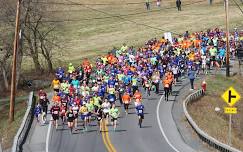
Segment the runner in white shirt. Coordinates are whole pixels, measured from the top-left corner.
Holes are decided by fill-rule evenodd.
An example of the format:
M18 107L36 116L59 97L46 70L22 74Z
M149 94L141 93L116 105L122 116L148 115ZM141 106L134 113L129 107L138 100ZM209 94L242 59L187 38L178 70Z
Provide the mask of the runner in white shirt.
M108 99L105 99L105 101L102 105L104 115L105 121L106 119L106 124L108 124L108 118L111 105L108 101Z
M207 60L206 56L202 56L201 59L202 57L202 69L204 74L207 74L206 67Z
M79 106L75 104L77 103L75 101L73 107L72 105L72 109L74 116L74 126L77 130L78 118Z
M179 71L178 66L174 65L171 70L172 70L174 76L175 84L177 82L178 78L178 69Z

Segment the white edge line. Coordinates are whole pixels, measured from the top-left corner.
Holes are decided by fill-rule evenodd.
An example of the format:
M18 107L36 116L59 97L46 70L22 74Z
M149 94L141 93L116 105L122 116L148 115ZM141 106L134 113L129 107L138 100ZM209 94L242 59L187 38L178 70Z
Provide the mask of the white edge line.
M47 135L46 140L46 152L49 152L49 141L51 129L51 119L49 122Z
M175 148L168 139L167 136L166 136L161 124L160 118L159 114L160 104L164 96L162 95L157 105L157 119L159 127L161 132L164 137L164 138L169 145L174 151L179 152L181 152Z

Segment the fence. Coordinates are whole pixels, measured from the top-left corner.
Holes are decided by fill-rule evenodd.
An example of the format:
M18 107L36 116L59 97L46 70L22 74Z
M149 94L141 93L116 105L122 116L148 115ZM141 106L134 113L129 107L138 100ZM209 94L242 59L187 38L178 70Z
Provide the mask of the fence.
M34 107L35 105L36 97L35 97L33 92L34 91L30 92L28 102L28 106L24 116L23 120L19 129L14 139L13 145L12 148L12 152L18 152L22 150L22 146L24 142L26 139L29 129L30 129L33 118Z
M222 152L241 152L241 151L223 143L222 143L209 135L200 129L194 121L190 115L187 110L187 106L190 102L194 102L199 98L203 96L203 91L201 90L196 91L198 92L193 93L186 98L183 103L183 107L184 113L188 121L192 127L198 135L202 141L206 142L208 144L212 147Z

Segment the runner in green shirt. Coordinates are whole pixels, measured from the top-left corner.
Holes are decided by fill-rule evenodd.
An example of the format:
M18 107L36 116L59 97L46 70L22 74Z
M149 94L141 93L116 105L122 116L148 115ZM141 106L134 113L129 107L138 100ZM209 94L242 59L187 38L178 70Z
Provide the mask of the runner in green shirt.
M120 112L119 112L118 108L115 107L115 104L113 104L111 109L109 110L109 114L111 117L111 123L115 132L117 125L117 120L119 116Z
M91 121L91 116L93 112L94 114L94 106L91 102L90 104L90 100L87 104L86 102L86 106L88 110L88 123L92 122Z

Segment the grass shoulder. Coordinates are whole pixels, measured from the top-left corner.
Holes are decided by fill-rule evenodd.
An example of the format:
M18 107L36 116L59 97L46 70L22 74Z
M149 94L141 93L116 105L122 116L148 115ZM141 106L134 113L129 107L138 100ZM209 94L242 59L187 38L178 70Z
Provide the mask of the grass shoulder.
M236 89L239 94L243 95L243 77L237 76L238 75L228 78L221 75L214 76L209 76L206 78L207 86L207 91L205 96L201 98L196 102L189 104L188 109L190 114L200 128L210 135L222 142L227 144L228 140L228 127L229 115L224 114L224 107L228 107L221 97L222 94L231 86ZM243 105L240 100L235 106L238 110L238 113L232 116L232 143L233 147L243 150ZM217 107L221 108L219 112L216 112L215 109Z
M3 150L5 150L11 148L13 141L14 138L22 122L23 117L25 113L27 106L26 102L24 101L20 102L15 105L15 121L11 123L9 123L8 119L9 109L8 105L2 106L0 108L1 113L0 114L0 137Z

